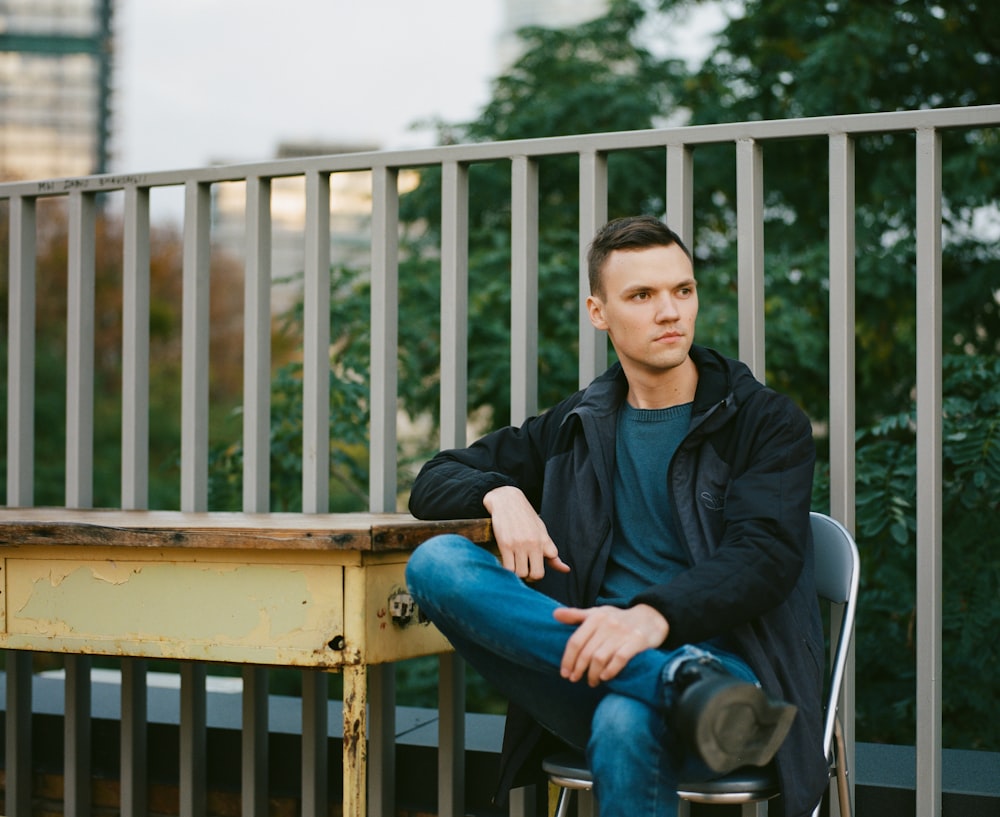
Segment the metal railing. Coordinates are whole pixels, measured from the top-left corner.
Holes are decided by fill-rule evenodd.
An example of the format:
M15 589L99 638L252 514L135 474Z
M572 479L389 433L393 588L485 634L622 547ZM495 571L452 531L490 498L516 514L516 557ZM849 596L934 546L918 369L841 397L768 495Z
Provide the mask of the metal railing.
M243 376L244 511L268 512L273 187L285 178L300 180L304 216L303 453L302 508L305 513L327 511L330 480L329 411L331 188L341 174L370 173L371 344L370 511L395 511L397 500L397 335L400 178L412 170L436 165L441 170L441 447L466 444L466 351L468 343L469 171L478 162L508 162L511 174L511 415L515 422L537 411L537 336L539 162L546 156L569 155L578 158L580 293L587 295L584 257L588 240L607 217L607 157L619 151L663 149L667 163L663 194L671 224L690 244L695 232L693 153L703 145L735 145L738 227L739 354L759 376L764 373L764 144L792 138L826 139L828 146L830 384L831 515L855 529L855 141L869 134L915 134L918 454L917 541L917 814L927 817L941 813L941 376L942 131L1000 126L1000 106L736 123L318 157L176 171L0 184L0 201L9 207L7 419L7 506L34 504L36 260L40 200L64 199L69 213L65 507L86 508L93 502L94 445L94 277L95 225L100 196L120 195L124 222L121 295L123 314L121 507L146 508L149 479L151 193L183 188L183 304L180 510L207 509L209 446L204 418L209 410L209 275L214 187L231 181L245 184L245 270ZM459 704L443 712L440 814L462 814L461 674L455 661L442 666L442 698ZM122 716L122 745L133 752L122 770L122 814L142 814L144 728L132 706ZM201 814L202 783L195 768L204 723L184 730L181 813ZM7 731L7 814L29 814L31 769ZM373 743L371 813L391 813L392 805L390 734ZM607 365L607 345L580 309L579 382L587 383ZM76 725L67 734L86 735L87 659L68 662L67 718ZM67 740L66 814L82 813L86 787L73 770L86 768L86 740ZM8 716L23 709L31 659L10 653L7 663ZM266 813L266 796L253 750L245 754L244 813ZM129 701L143 699L142 667L125 661L123 689ZM386 672L374 697L392 707L392 675ZM266 694L254 668L246 668L247 695ZM185 689L195 696L204 669L186 668ZM305 813L324 812L326 804L304 795ZM259 730L259 711L246 705L248 729ZM850 738L854 692L849 691L845 703ZM307 698L323 694L307 682ZM323 790L304 778L303 789Z

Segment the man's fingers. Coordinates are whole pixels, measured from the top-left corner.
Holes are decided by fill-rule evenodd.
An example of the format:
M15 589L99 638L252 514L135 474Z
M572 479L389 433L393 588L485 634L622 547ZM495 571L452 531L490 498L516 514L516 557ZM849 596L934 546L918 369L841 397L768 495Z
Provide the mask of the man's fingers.
M561 664L561 676L575 682L586 676L589 685L594 686L614 678L637 653L662 641L658 635L649 635L636 625L639 616L645 617L648 613L632 607L624 610L611 607L581 608L561 607L554 610L554 617L562 623L578 627L568 640ZM663 622L663 631L667 630L665 620L656 613L658 621Z
M560 557L557 549L555 545L551 543L551 547L547 548L545 554L545 558L553 569L559 572L570 572L571 568Z

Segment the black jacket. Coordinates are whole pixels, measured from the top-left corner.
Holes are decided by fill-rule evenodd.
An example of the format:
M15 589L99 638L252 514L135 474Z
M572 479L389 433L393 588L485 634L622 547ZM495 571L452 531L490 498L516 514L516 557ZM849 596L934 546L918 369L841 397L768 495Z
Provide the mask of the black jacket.
M822 749L823 641L815 590L808 514L815 454L810 423L792 401L757 382L744 364L695 345L690 354L700 372L690 428L670 463L668 485L680 539L689 551L691 567L665 584L656 581L630 603L649 603L669 621L667 649L727 634L771 696L796 704L800 711L776 758L785 817L809 813L827 784L827 766ZM569 606L592 606L602 582L612 539L616 414L627 393L627 381L617 363L591 385L518 428L502 428L464 449L440 452L417 475L409 506L416 517L438 519L484 516L483 496L495 487L515 484L539 512L571 573L549 572L534 586ZM526 780L542 730L521 711L510 708L501 763L501 793Z

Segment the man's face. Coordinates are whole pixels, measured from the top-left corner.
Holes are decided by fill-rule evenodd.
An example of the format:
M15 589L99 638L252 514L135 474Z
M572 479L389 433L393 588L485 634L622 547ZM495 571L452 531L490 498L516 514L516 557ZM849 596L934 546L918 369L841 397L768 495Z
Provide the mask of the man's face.
M607 259L602 274L603 294L588 297L587 305L591 321L597 329L606 330L627 373L654 375L664 373L684 363L694 339L698 302L692 263L678 245L614 251Z

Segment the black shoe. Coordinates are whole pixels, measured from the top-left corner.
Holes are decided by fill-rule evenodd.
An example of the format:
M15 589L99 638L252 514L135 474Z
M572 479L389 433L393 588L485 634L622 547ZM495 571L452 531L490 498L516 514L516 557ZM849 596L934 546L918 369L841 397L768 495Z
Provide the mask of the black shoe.
M674 677L673 723L680 733L689 737L696 752L715 773L724 774L745 765L763 766L770 762L790 729L797 710L794 705L770 699L759 686L736 678L728 673L716 662L710 659L688 661L681 665Z

